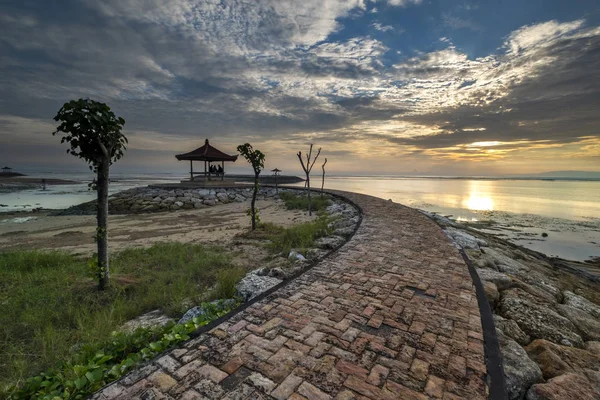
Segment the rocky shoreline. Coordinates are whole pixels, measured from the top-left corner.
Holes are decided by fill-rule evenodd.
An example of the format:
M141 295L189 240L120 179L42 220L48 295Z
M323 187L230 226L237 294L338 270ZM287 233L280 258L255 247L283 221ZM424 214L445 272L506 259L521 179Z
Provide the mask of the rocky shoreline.
M440 225L451 240L467 254L483 284L492 313L499 343L509 399L545 400L574 398L591 400L600 398L600 285L576 269L569 272L544 255L520 248L498 238L471 230L446 218L434 214L426 213Z
M242 203L252 198L252 188L177 188L139 187L117 193L109 197L109 214L136 214L162 212L191 209L196 209L234 202ZM54 215L91 215L96 213L96 200L84 203L54 212ZM276 188L264 187L259 190L259 199L274 198L277 194Z

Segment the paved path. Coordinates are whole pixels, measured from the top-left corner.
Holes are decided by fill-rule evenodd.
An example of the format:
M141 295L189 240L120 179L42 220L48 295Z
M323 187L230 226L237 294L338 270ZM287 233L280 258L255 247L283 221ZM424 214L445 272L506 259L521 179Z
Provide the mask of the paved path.
M436 399L486 399L485 375L481 322L474 288L465 263L439 227L415 210L370 196L343 193L363 208L364 219L356 235L338 252L283 288L224 323L105 388L94 399L130 398L153 399Z

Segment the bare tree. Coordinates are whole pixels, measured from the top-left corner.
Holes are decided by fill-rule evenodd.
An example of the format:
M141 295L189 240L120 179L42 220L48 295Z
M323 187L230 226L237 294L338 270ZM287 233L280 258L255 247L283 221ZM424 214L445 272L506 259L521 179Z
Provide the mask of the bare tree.
M322 166L322 179L321 194L321 198L323 198L324 183L325 173L325 166L328 161L326 157L325 160Z
M297 155L300 161L302 167L306 175L306 184L308 200L308 208L309 216L312 216L311 200L310 181L310 173L321 151L321 148L318 149L316 156L312 160L312 153L313 145L311 142L309 152L306 156L306 165L303 160L301 151L298 152Z

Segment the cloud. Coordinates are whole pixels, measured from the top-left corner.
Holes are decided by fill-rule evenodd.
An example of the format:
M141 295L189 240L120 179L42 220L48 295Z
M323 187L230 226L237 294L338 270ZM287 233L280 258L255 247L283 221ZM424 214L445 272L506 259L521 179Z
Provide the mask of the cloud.
M375 30L383 32L394 31L394 27L390 25L382 25L381 23L377 22L374 23L370 25L370 26L374 28Z
M241 138L264 143L266 150L278 151L316 139L341 152L354 152L365 158L373 148L392 160L400 154L409 163L416 160L479 159L486 154L501 160L522 151L554 151L560 147L577 146L585 157L597 156L597 143L587 138L598 136L599 74L600 28L587 26L583 20L567 22L549 21L520 28L507 35L501 47L485 56L473 58L447 38L435 43L444 48L398 57L394 43L346 31L341 21L359 17L366 9L365 1L270 1L112 0L102 2L66 0L64 12L51 19L35 7L9 8L2 13L0 30L0 129L3 143L9 140L24 146L42 139L51 146L51 118L65 100L88 96L106 102L127 120L125 128L132 138L131 148L140 153L159 146L170 151L184 150L205 137L215 137L231 147ZM420 1L395 1L388 5L407 6ZM471 146L478 142L503 142L497 146ZM381 23L373 23L373 29L388 29ZM0 156L11 155L0 149Z
M442 20L444 25L453 29L464 29L464 28L476 31L483 31L483 26L469 18L463 18L453 15L449 13L444 13L442 16Z

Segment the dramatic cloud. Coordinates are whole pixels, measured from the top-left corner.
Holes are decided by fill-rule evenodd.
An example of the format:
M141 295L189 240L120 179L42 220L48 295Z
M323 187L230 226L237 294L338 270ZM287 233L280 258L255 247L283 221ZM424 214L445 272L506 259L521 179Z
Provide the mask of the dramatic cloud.
M592 169L600 153L597 110L600 105L600 28L585 20L560 21L551 19L506 30L493 47L473 51L474 45L454 32L474 31L487 25L471 13L483 11L464 3L425 16L436 24L427 40L419 40L426 30L416 31L411 21L429 5L422 1L262 0L255 1L135 0L77 1L65 0L60 7L51 4L47 9L26 1L0 6L0 157L16 163L15 147L40 151L40 145L60 149L52 135L52 118L64 100L86 96L108 102L115 111L126 118L133 158L127 162L141 167L162 148L166 164L172 161L172 153L192 148L208 136L231 148L244 139L261 144L275 162L291 163L288 153L310 141L321 142L341 169L352 171L355 166L346 160L350 154L376 169L385 168L390 172L410 171L416 162L433 169L445 162L483 163L500 172L518 168L524 156L537 160L539 170L576 154L581 169Z

